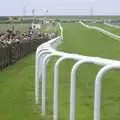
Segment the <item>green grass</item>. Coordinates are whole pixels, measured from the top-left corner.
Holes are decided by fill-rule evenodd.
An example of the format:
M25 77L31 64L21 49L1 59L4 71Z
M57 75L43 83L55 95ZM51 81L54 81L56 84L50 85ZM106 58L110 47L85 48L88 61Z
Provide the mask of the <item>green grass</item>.
M42 117L41 115L40 108L41 105L35 106L34 101L34 60L35 56L33 54L18 62L14 65L9 67L0 73L0 120L52 120L53 112L53 65L57 58L53 58L48 64L47 69L47 78L46 105L47 103L46 109L47 111L46 116ZM64 42L59 46L59 50L62 50L68 52L84 54L84 55L97 56L114 59L120 59L120 43L117 41L106 36L101 33L94 30L90 30L81 26L80 24L64 24ZM75 120L93 120L93 103L94 87L94 83L95 77L100 67L93 65L85 64L87 65L82 65L78 71L76 85L76 111ZM103 120L120 120L120 80L119 82L120 75L120 71L112 71L106 74L102 82L102 106L101 108L102 112L101 116ZM60 65L59 90L59 120L69 120L69 107L70 75L70 71L75 61L70 60L66 60ZM40 95L40 103L41 101L41 93Z
M5 68L1 73L0 71L0 119L3 120L37 120L40 118L36 108L34 104L34 55L31 55L25 58L26 59L21 60L14 65L13 66L9 66L6 70Z
M41 32L50 33L54 33L59 31L59 27L55 25L53 25L50 23L48 24L43 24L41 27L41 31L40 29Z
M19 23L17 24L15 24L15 30L21 30L19 31L23 32L27 31L29 24L24 24L20 23L22 24ZM4 32L8 29L11 29L12 25L10 24L0 24L0 32Z
M120 52L120 42L105 35L95 30L91 30L83 27L79 24L65 24L64 27L64 39L65 39L62 45L60 46L60 50L63 50L68 52L77 53L84 54L82 55L96 56L108 58L115 59L120 59L120 57L118 53Z
M120 28L117 28L105 25L106 24L96 24L96 26L97 26L104 29L117 35L120 35Z
M62 45L61 45L59 49L68 52L84 54L84 55L97 56L108 58L116 59L120 59L120 54L119 56L120 48L120 43L117 41L106 36L99 32L93 30L89 30L85 28L80 26L79 24L64 24L64 41ZM92 120L93 118L93 101L94 87L94 83L95 77L100 67L99 67L95 65L90 65L86 64L88 65L81 65L81 68L78 70L76 88L76 95L77 93L76 100L76 116L75 114L76 120ZM102 115L101 113L102 120L119 120L120 118L120 114L119 110L120 106L120 97L119 93L120 89L118 82L119 83L120 72L111 71L105 76L103 81L102 83L103 87L102 94ZM60 67L59 90L59 120L68 120L69 118L69 109L70 79L70 71L72 67L73 63L74 62L70 60L62 63ZM48 65L47 70L48 70L47 77L47 109L48 115L52 116L52 102L53 98L52 94L53 90L53 66L54 62L51 61ZM51 119L53 118L49 119L47 120L53 120Z

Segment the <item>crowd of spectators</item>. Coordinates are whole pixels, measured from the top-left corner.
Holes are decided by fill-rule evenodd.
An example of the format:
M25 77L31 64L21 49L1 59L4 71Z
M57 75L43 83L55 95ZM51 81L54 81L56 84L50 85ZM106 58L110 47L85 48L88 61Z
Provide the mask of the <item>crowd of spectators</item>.
M0 32L0 68L1 70L11 64L15 63L17 61L30 53L31 53L36 50L37 47L44 42L45 42L55 37L57 35L54 33L49 34L47 33L41 33L39 29L35 29L30 26L27 31L23 32L14 29L14 25L12 28L13 29L9 29L4 32Z

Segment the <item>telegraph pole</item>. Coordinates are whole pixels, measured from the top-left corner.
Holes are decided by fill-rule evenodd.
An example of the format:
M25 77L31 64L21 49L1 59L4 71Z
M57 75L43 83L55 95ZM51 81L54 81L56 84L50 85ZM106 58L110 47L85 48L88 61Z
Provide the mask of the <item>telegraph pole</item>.
M93 16L93 7L91 7L90 10L90 16Z
M24 6L23 9L23 15L25 18L26 14L26 6Z
M33 19L32 23L36 22L35 21L35 9L32 10Z

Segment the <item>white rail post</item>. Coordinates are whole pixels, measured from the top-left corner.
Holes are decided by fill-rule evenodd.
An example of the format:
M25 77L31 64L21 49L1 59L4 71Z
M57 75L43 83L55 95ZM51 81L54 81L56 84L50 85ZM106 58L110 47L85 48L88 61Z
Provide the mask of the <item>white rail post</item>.
M59 66L62 61L70 59L76 59L69 56L68 57L66 56L62 56L64 57L60 57L57 61L54 67L54 97L53 110L54 111L53 116L54 120L58 120L58 94L59 96L58 91L59 86L58 85L59 71Z
M109 70L114 69L120 69L120 64L110 64L112 65L107 65L101 69L98 73L96 77L95 84L95 93L94 98L95 96L94 101L94 120L100 120L100 114L101 100L101 81L103 77Z
M47 50L43 51L41 53L37 53L36 55L35 64L35 103L38 104L39 94L39 61L40 57L44 54L47 54L51 52Z
M84 59L82 60L81 60L76 63L75 64L72 69L71 74L71 81L70 94L70 120L75 120L75 93L76 79L76 74L78 69L81 64L88 63L93 63L95 62L90 59Z
M79 66L84 63L92 63L96 64L100 66L102 66L114 63L114 65L112 66L114 69L114 67L118 69L120 66L120 61L106 59L95 57L91 57L82 55L66 53L61 51L57 51L53 48L56 48L61 42L62 39L63 41L63 28L59 28L61 29L61 38L60 36L53 39L42 45L37 49L36 56L35 74L35 100L36 104L38 103L39 93L39 80L41 72L42 74L42 114L44 115L46 111L46 93L45 95L46 89L46 67L48 59L53 56L58 56L60 57L57 61L54 67L54 94L53 115L54 120L58 120L58 83L59 69L59 65L63 60L68 59L76 60L79 62L76 62L72 69L71 74L71 78L70 95L70 120L74 120L75 118L75 91L76 77L76 73ZM96 116L100 117L100 111L99 109L100 105L100 101L99 99L98 103L96 102L99 98L101 96L97 96L97 92L100 93L100 88L98 87L98 90L96 90L95 95L94 116L94 120L99 120L101 119L97 119ZM41 64L42 64L42 67L38 65ZM95 29L97 28L93 27L91 27ZM99 104L98 107L96 104ZM119 65L118 67L116 66ZM60 25L59 27L61 27ZM111 67L110 68L112 69Z
M46 93L45 95L46 91L46 67L47 61L51 58L49 57L58 56L57 54L54 54L54 52L50 54L45 57L42 64L42 114L44 115L46 111Z
M43 54L52 53L56 50L53 48L56 48L61 42L61 37L59 37L61 36L57 37L53 39L52 40L45 43L44 43L37 48L35 62L35 103L38 104L39 94L39 78L40 74L39 76L39 70L41 74L41 72L39 66L39 62L40 60L39 59Z
M42 67L42 115L44 115L46 111L46 93L45 95L46 91L46 64L49 58L53 56L53 54L51 54L47 55L43 60Z

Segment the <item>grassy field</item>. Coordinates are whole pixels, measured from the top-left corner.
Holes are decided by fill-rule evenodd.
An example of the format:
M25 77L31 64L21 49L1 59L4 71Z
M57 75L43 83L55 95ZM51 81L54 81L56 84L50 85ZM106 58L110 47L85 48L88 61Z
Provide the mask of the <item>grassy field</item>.
M64 24L64 41L62 45L61 45L59 49L67 52L78 53L86 55L94 56L98 56L106 58L116 59L120 59L119 51L120 52L119 42L104 35L103 34L93 30L89 30L83 27L78 24ZM77 96L76 97L76 120L92 120L93 116L93 102L94 84L95 76L98 71L101 68L95 65L90 65L86 64L88 65L82 65L78 72L77 78L76 91ZM102 112L101 117L102 115L102 120L119 120L120 118L119 114L120 114L119 110L120 106L119 95L119 89L120 89L118 84L119 82L120 72L111 71L111 72L106 75L102 83L103 87L102 94L103 94L102 99L102 109L101 107ZM60 71L60 75L59 82L60 86L59 87L59 119L62 120L68 120L69 118L69 101L70 81L70 71L73 64L73 61L68 60L61 64ZM52 65L55 63L49 63L48 67L47 81L48 79L47 94L47 108L48 112L52 117L52 98L54 97L51 97L53 89L52 82L53 84L53 68L51 71Z
M34 101L34 55L31 55L25 58L26 59L21 60L14 65L13 66L9 66L6 70L5 68L1 73L0 71L0 119L3 120L36 120L40 119L39 115L35 108Z
M21 24L23 23L19 24L20 23L16 24L15 25L15 30L20 30L22 32L26 31L28 28L29 24ZM6 30L11 28L12 24L0 24L0 32L5 32Z
M106 24L96 24L94 25L104 29L117 35L120 35L120 28L117 28L105 25Z
M14 65L9 67L0 73L1 78L0 83L0 119L3 120L52 120L53 108L53 65L57 58L53 58L48 64L47 69L47 92L46 90L47 97L46 101L47 107L47 112L46 116L42 117L40 111L40 105L35 106L34 101L34 60L35 56L33 54L18 62ZM91 56L97 56L107 58L116 59L120 60L120 43L117 41L106 36L101 33L94 30L90 30L81 26L80 24L64 24L64 42L59 46L59 50L62 50L67 52L78 53ZM85 64L87 65L82 65L78 71L77 77L76 92L76 120L92 120L93 116L93 102L94 86L94 82L96 74L101 67L94 65ZM102 82L102 108L101 106L102 115L101 113L102 120L120 120L120 85L119 87L120 82L119 79L120 75L120 71L111 71L105 76ZM69 120L69 102L70 80L70 71L74 63L75 62L71 60L67 60L62 63L60 67L59 90L59 120ZM41 103L41 97L39 101Z

